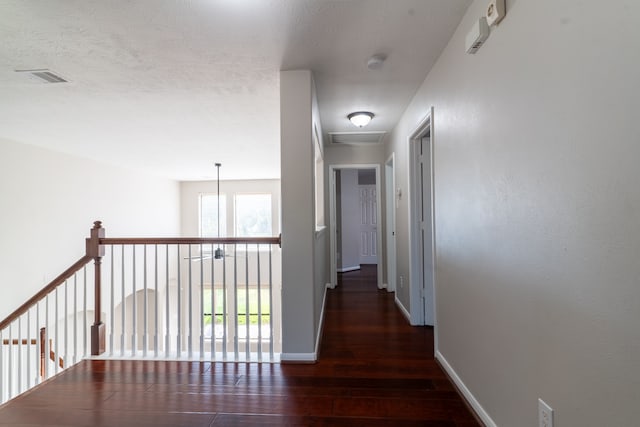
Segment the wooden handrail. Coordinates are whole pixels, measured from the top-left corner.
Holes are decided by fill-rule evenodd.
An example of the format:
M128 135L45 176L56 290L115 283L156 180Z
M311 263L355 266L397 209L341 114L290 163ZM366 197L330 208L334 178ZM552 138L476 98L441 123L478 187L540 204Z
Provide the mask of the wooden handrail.
M29 310L29 308L39 301L79 270L90 261L93 259L85 255L53 280L41 290L4 319L0 324L0 330L2 330Z
M252 244L281 244L281 236L276 237L233 237L211 238L190 238L186 237L150 238L100 238L100 245L124 245L147 244L151 245L156 244L160 245L165 244Z

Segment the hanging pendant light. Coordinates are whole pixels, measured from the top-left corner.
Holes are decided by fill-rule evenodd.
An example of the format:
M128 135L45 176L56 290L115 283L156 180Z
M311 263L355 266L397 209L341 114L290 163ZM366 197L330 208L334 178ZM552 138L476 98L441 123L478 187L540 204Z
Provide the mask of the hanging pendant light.
M217 168L217 237L220 238L220 171L221 163L215 163L215 167ZM222 259L224 256L224 252L222 248L221 248L219 244L214 253L214 259Z

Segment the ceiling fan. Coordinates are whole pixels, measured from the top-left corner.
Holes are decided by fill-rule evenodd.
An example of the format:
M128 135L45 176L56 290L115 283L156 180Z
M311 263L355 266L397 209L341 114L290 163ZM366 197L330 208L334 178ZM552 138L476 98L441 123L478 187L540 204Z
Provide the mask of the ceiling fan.
M196 260L217 259L215 260L222 259L225 257L233 257L236 255L229 254L225 254L225 250L218 244L218 247L212 252L205 255L186 257L185 259ZM217 170L217 238L220 238L220 171L221 163L214 163Z

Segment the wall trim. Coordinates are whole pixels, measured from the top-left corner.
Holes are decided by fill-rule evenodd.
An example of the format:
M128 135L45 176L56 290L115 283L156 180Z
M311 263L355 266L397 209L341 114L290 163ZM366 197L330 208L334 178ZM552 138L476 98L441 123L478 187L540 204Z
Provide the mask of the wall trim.
M281 353L280 359L281 363L315 363L317 359L316 356L316 352L312 353Z
M455 385L458 391L466 401L472 411L475 412L476 417L487 427L497 427L497 425L466 386L462 380L451 366L443 355L438 351L436 351L435 358Z
M339 273L341 273L359 270L361 269L360 265L356 265L358 266L351 266L342 268L338 268L335 270Z
M327 290L331 284L327 283L324 288L323 299L319 323L316 339L314 357L314 361L318 360L319 351L321 343L324 325L325 310L327 295Z
M394 299L396 304L405 318L406 318L410 325L411 323L411 317L409 312L404 306L397 296L396 292L395 295Z

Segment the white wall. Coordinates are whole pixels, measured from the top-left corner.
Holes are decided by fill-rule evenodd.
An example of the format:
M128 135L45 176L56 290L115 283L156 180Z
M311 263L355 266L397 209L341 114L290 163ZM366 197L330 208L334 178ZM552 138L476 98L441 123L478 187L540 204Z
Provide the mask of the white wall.
M387 155L396 152L398 186L407 192L407 136L434 105L437 332L442 360L448 363L488 415L498 426L536 427L538 396L554 407L556 426L634 426L640 418L640 326L640 167L640 127L637 114L640 110L640 2L635 0L603 2L592 0L507 0L507 16L476 55L464 54L464 37L474 21L482 15L487 1L474 1L449 44L408 107L387 146ZM398 274L407 275L407 199L403 198L398 213ZM407 293L397 293L407 307Z
M85 241L94 220L102 220L108 236L174 236L179 234L179 191L177 182L150 176L84 159L6 140L0 140L0 271L2 275L0 286L0 319L6 316L64 270L85 254Z
M384 163L385 147L383 144L374 144L370 146L366 145L347 145L329 146L325 147L325 165L328 169L328 165L359 164L378 164L382 165Z
M315 87L311 72L306 70L281 71L280 78L281 112L281 166L282 252L282 282L283 360L307 360L315 358L316 344L320 331L320 320L325 291L327 263L326 252L327 234L325 230L317 231L315 221L315 196L313 137L314 127L318 128L318 136L322 135L315 96Z
M340 171L340 217L339 231L340 237L340 246L337 250L341 253L337 260L338 269L347 271L354 268L359 268L360 264L360 210L358 186L358 170L354 169L344 169Z

